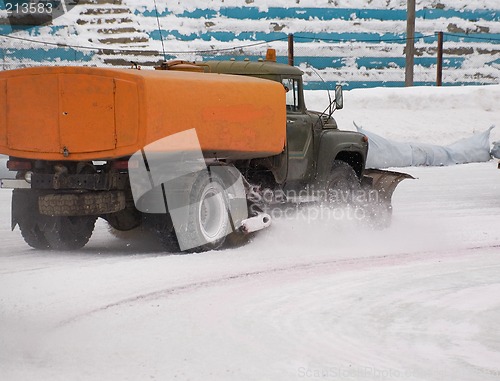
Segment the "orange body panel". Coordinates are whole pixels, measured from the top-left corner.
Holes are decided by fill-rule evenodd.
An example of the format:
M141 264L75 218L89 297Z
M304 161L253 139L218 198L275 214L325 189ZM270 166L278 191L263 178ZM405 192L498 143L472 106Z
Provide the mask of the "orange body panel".
M0 72L0 153L17 157L45 160L70 160L75 161L117 158L130 155L153 142L173 134L195 128L203 151L206 155L232 159L241 159L271 156L281 152L285 144L286 126L285 93L282 85L275 82L248 77L214 74L168 71L156 71L75 67L41 67Z

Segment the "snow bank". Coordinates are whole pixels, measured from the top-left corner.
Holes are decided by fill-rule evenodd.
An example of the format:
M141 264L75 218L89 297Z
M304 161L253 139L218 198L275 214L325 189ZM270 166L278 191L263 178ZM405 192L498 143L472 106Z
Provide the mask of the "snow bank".
M480 132L493 125L500 126L500 113L497 108L500 103L500 85L489 85L487 86L448 87L421 87L357 89L344 92L344 108L334 113L335 118L340 129L349 130L355 130L354 122L385 138L402 142L413 142L445 146ZM323 111L328 105L328 95L326 91L307 91L305 95L308 109ZM491 131L491 141L500 141L500 127Z
M493 142L493 147L491 151L491 155L496 158L500 159L500 142Z
M500 141L500 129L484 130L489 126L500 125L500 114L497 109L500 102L500 84L489 86L441 87L386 88L358 89L344 92L344 109L336 111L334 115L340 129L347 130L354 130L353 121L369 129L363 133L371 134L369 161L372 167L423 165L446 165L465 162L486 161L490 159L488 136L494 141ZM305 95L307 107L312 110L324 110L328 104L328 95L326 91L306 91Z
M483 132L461 140L447 146L442 146L410 142L400 142L392 141L357 126L358 132L365 134L369 139L369 149L366 166L370 168L404 167L413 166L440 166L460 164L475 162L485 162L491 160L489 137L493 126Z

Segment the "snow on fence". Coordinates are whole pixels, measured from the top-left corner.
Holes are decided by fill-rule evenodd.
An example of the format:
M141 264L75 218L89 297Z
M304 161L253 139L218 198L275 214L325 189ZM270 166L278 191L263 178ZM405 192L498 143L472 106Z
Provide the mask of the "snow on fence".
M294 33L295 64L305 70L306 89L333 88L336 83L342 83L347 89L368 87L404 85L404 50L406 42L406 11L403 2L365 2L356 0L295 2L293 7L288 7L281 1L236 0L221 2L192 1L185 5L178 3L158 10L158 14L152 6L136 0L87 0L79 2L68 14L53 21L51 25L16 31L6 23L0 24L0 65L3 69L43 64L117 65L126 67L132 60L144 66L151 66L163 59L183 59L192 60L257 58L263 56L267 47L277 48L279 62L287 63L287 36ZM463 9L453 9L454 2L422 0L417 2L415 76L415 85L433 85L436 79L437 31L444 31L443 85L487 84L500 82L500 10L487 0L477 1L477 10L468 5Z

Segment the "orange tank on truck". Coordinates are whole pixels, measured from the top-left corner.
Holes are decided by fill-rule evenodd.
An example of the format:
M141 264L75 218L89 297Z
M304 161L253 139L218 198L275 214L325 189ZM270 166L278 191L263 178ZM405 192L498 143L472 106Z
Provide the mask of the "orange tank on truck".
M197 73L73 67L43 67L0 72L0 153L21 158L72 161L106 159L130 155L143 147L164 137L183 131L196 128L203 152L216 154L219 158L234 159L265 157L281 153L285 145L286 131L285 90L279 84L255 78L213 74L201 75Z

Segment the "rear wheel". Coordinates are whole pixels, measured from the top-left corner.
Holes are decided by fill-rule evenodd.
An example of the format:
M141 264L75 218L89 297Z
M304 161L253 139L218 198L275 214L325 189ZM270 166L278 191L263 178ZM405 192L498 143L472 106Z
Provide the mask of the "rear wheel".
M179 245L173 224L169 214L144 214L144 224L148 231L152 231L158 238L164 250L170 253L175 254L182 254Z
M14 189L12 195L12 214L13 222L19 226L23 238L30 247L43 250L50 249L50 245L45 238L43 231L44 221L38 210L38 193L34 191L28 190Z
M69 217L49 217L49 222L45 228L44 233L46 239L51 249L58 250L72 250L81 248L87 244L93 232L97 217L93 216L73 216Z
M188 211L188 226L183 238L188 251L200 251L213 250L222 247L226 240L227 235L232 232L228 208L229 203L223 180L216 174L203 173L198 178L193 185L190 197L190 203Z
M28 245L36 249L70 250L82 248L89 240L93 232L97 217L93 216L77 216L67 217L55 216L55 217L43 215L39 212L38 200L42 193L35 190L30 190L14 189L12 199L12 210L13 220L19 227L23 238Z
M41 250L46 250L51 248L45 237L43 233L37 224L33 224L31 223L27 224L24 222L20 222L19 225L22 237L29 246L33 248Z

